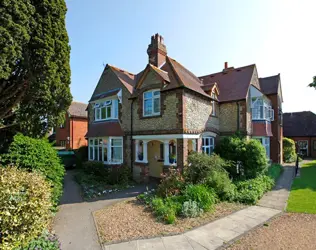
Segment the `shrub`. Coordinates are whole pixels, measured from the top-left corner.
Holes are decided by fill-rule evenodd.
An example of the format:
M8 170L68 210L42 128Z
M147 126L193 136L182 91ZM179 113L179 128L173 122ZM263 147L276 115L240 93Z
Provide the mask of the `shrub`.
M264 173L267 169L268 161L266 155L265 149L259 141L254 139L247 140L236 136L223 138L219 146L215 148L215 152L225 159L230 161L230 164L226 165L225 168L234 179L244 178L245 179L254 178Z
M36 139L25 136L21 134L14 135L14 140L11 144L9 148L8 153L4 155L2 161L6 164L11 163L16 166L20 168L24 168L33 171L40 171L46 178L50 183L52 187L52 200L54 205L56 206L62 193L62 187L64 174L65 172L64 167L61 163L60 159L57 154L57 152L49 143L46 139Z
M254 204L262 197L264 193L271 189L274 185L274 181L271 177L264 175L262 175L252 179L244 181L240 181L236 183L236 188L237 190L235 200L242 203L250 204Z
M83 162L86 162L88 159L88 147L86 146L81 146L81 147L75 150L74 150L76 158L76 167L78 167L78 168L82 167Z
M204 185L199 184L197 185L188 185L185 190L184 194L185 198L188 202L188 200L196 201L203 210L206 211L210 210L215 203L216 201L216 194L211 190L204 186Z
M31 241L27 246L18 248L18 249L15 250L27 250L36 249L55 250L61 250L61 245L56 236L57 235L50 234L50 233L45 231L41 236Z
M112 185L118 184L123 185L128 185L129 181L131 175L130 168L126 166L115 166L110 168L108 183Z
M184 201L182 208L182 214L184 217L188 217L192 218L200 216L203 212L203 210L201 209L196 201L192 201L190 200L185 202Z
M175 208L170 201L166 204L164 202L162 198L154 198L152 201L152 208L155 214L158 218L163 220L167 223L169 224L173 224L175 222L176 218L176 210Z
M268 176L269 176L276 182L283 171L283 166L279 164L272 164L268 169Z
M82 168L85 174L92 175L94 179L103 181L104 182L108 182L109 178L109 176L110 168L105 167L104 163L103 162L95 161L87 161L82 164Z
M164 197L176 195L180 194L180 193L183 189L185 185L185 181L182 174L181 174L180 170L171 168L169 171L169 173L165 175L158 187L157 190L157 195L161 197Z
M227 163L221 158L218 155L214 154L210 155L212 156L206 155L208 154L192 152L188 157L188 164L185 168L184 171L184 175L187 182L189 182L193 184L204 183L206 179L210 176L213 171L218 170L220 171L224 169L223 168Z
M50 187L41 174L37 173L31 173L25 170L19 169L15 167L7 166L9 167L0 167L0 233L2 236L2 242L0 242L0 249L11 249L26 245L27 244L36 237L40 235L47 226L51 217L51 196Z
M296 159L296 150L295 143L292 139L286 138L284 136L283 141L283 158L284 162L289 163L294 162Z

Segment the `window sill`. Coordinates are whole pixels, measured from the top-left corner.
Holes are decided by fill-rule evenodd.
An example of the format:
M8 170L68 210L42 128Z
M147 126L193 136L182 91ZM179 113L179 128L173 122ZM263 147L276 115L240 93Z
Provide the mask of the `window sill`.
M148 163L148 161L145 161L135 160L135 163Z
M154 115L148 115L146 116L144 115L140 118L144 119L148 119L153 118L162 117L162 114L158 114Z

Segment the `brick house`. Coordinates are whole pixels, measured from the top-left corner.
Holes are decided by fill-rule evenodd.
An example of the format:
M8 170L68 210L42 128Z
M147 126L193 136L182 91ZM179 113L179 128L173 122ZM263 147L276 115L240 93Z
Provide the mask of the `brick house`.
M72 102L65 116L65 122L59 126L56 130L56 145L64 148L68 150L76 149L82 146L87 146L87 141L85 137L88 129L88 117L86 109L87 109L87 104L78 102Z
M283 135L288 138L293 139L296 143L298 147L299 151L307 157L316 158L316 114L310 111L304 111L302 112L284 113L283 120L284 118L284 128Z
M101 161L108 165L123 164L130 166L135 179L147 177L159 177L164 170L174 164L181 167L186 163L188 152L193 151L202 151L208 154L212 153L221 136L231 135L239 131L249 138L254 137L261 141L266 148L268 157L277 162L281 162L282 142L279 138L273 140L274 123L280 129L279 115L282 116L281 107L282 103L281 82L277 83L277 90L266 94L262 88L271 84L259 78L255 64L239 68L228 67L227 62L223 71L214 74L198 77L191 72L178 62L167 55L167 50L162 37L157 34L153 36L147 50L149 62L141 72L134 74L107 64L93 93L89 102L88 109L89 123L87 136L89 143L89 159ZM278 147L277 153L270 152L270 140L273 147ZM274 97L279 101L274 103Z

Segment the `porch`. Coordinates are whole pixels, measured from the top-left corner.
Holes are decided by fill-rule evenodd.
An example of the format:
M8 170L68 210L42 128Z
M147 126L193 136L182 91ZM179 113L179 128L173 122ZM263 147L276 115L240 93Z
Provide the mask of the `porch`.
M168 171L171 166L182 168L186 162L188 153L192 151L197 151L200 135L180 134L174 135L141 135L133 136L134 152L133 177L141 182L146 181L151 177L160 179L162 174Z

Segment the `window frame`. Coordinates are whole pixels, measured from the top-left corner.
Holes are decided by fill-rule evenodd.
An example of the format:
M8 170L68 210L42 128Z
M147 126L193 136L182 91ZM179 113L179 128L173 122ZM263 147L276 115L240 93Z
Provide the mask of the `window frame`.
M214 152L215 146L215 137L211 136L203 136L202 139L202 152L206 154L210 155ZM209 145L204 145L205 140L206 141L209 141ZM208 154L206 149L209 149L209 153Z
M106 99L108 100L104 100L101 102L95 103L94 108L94 121L104 121L109 120L118 119L119 101L118 99ZM103 108L105 111L105 118L102 118L102 112ZM110 112L109 110L110 108Z
M212 107L212 111L211 115L214 116L216 116L216 105L215 100L213 100L211 101ZM213 92L212 91L211 97L214 99L216 99L216 94Z
M147 117L158 116L161 114L161 94L159 89L152 89L154 90L145 91L143 94L143 104L142 102L143 108L143 117ZM145 114L145 101L147 100L151 100L152 107L152 111L151 114ZM159 112L154 112L155 108L154 107L155 99L159 99ZM144 95L148 93L152 93L152 97L148 98L144 97L146 96ZM155 96L154 93L157 92L160 94L157 96Z
M251 110L252 120L258 121L262 120L271 121L269 122L274 121L274 110L270 104L271 103L269 103L261 97L253 97L251 100ZM262 103L258 104L259 100ZM256 116L253 114L259 114L259 116L256 115ZM255 110L259 111L260 112L255 112ZM261 115L262 112L262 117Z

